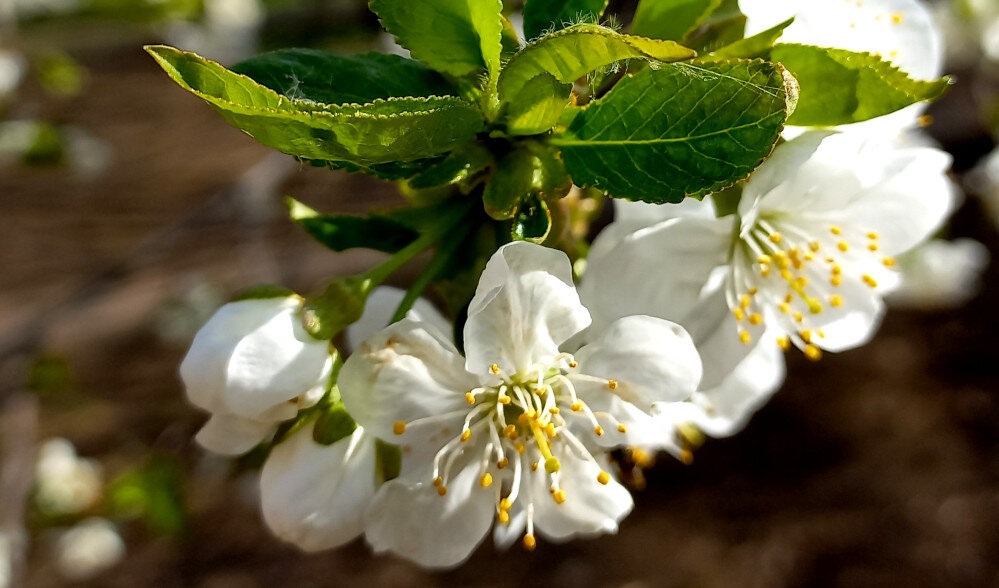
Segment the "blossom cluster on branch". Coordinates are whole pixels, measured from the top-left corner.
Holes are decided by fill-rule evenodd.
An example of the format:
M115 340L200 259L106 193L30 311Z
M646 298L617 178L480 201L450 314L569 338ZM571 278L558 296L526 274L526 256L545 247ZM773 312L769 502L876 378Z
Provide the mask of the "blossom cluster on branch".
M863 345L872 337L885 311L882 297L900 281L896 257L932 236L955 207L947 154L917 137L926 102L943 93L941 42L926 10L917 0L744 0L700 3L641 0L629 35L597 24L607 2L529 0L523 12L525 46L494 0L371 1L383 24L418 60L369 54L350 58L306 50L275 51L229 69L166 46L149 50L176 82L214 106L231 123L267 145L320 165L400 180L411 206L368 217L327 216L291 200L291 217L333 251L363 246L392 254L383 264L361 275L334 279L318 296L302 296L277 287L255 289L219 310L197 335L180 369L190 402L212 414L196 438L208 450L235 456L261 445L269 451L261 476L263 518L278 536L307 550L330 549L363 535L376 552L390 551L429 568L459 565L490 532L499 547L615 532L634 504L618 463L623 453L640 466L661 450L687 463L704 438L737 433L785 379L784 351L796 348L810 359ZM397 269L427 249L435 254L406 292L379 285ZM605 195L613 198L614 220L589 243L587 232ZM429 285L437 285L451 319L420 296ZM331 343L343 331L349 356Z

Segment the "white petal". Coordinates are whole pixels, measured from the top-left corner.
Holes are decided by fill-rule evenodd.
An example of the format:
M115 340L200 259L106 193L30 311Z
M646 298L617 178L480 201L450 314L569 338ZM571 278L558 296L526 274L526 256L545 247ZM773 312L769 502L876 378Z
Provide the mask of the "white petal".
M494 362L508 374L525 370L536 362L552 360L558 353L559 345L586 327L590 321L589 314L581 304L571 279L571 268L567 257L562 252L525 242L514 242L504 246L493 255L484 271L474 298L471 302L464 332L467 370L485 376Z
M540 468L536 473L527 469L525 482L530 484L530 494L534 503L534 520L537 530L546 537L553 540L564 540L573 537L617 532L618 524L632 509L633 501L628 491L613 478L605 486L596 480L602 469L595 462L581 458L569 450L564 450L557 456L561 463L559 485L566 495L566 501L562 504L555 503L548 491L549 481ZM566 444L557 444L564 449Z
M301 300L289 297L235 302L223 306L197 334L181 366L181 372L191 403L212 411L222 411L253 418L276 405L296 398L314 388L328 372L328 342L314 339L306 333L298 316Z
M621 199L613 199L615 215L615 222L639 222L646 226L650 226L664 220L682 217L696 217L708 219L716 218L715 211L709 195L701 200L693 198L686 198L678 204L654 204L642 202L634 202Z
M594 318L594 329L600 330L619 318L634 315L646 315L681 322L698 303L713 269L726 262L733 227L731 218L713 219L679 218L660 223L633 233L600 258L589 260L579 293Z
M493 532L494 544L498 550L506 550L522 537L525 531L527 519L527 513L522 500L514 502L509 512L510 519L507 524L498 523L494 525Z
M213 415L197 434L195 438L198 443L207 450L223 455L239 455L247 452L261 442L275 430L277 421L259 421L235 415L218 413Z
M307 551L315 551L333 548L351 541L363 532L363 516L377 489L376 478L375 439L359 427L353 434L329 446L320 445L312 439L313 424L309 424L273 449L263 467L261 475L261 500L264 520L275 535Z
M347 348L352 350L388 325L391 318L405 295L405 291L397 288L386 286L379 286L373 290L367 299L362 317L346 329ZM451 333L452 328L450 323L426 298L418 298L405 318L422 322L436 329L442 334L446 335Z
M375 436L391 442L394 436L393 427L398 422L407 422L469 408L463 394L478 385L478 381L465 371L462 359L451 342L439 335L428 331L422 323L405 319L381 331L363 343L346 361L339 375L338 385L346 408L353 418Z
M589 447L609 449L627 446L637 446L663 448L668 442L667 432L653 414L654 406L650 406L643 410L609 390L607 385L594 382L577 382L574 386L578 396L592 412L598 414L598 421L604 430L602 435L596 435L593 423L585 413L568 411L563 414L572 433ZM623 433L617 428L618 424L624 425L626 429ZM609 415L613 420L609 419L604 415Z
M694 421L705 433L714 437L723 437L732 435L744 428L752 414L768 400L784 381L786 371L783 353L774 342L774 338L768 335L765 341L758 345L715 387L701 389L695 396L694 403L701 408L701 413Z
M807 197L818 189L825 188L821 183L826 179L823 175L824 168L814 171L801 168L809 164L825 139L835 133L828 131L809 131L775 148L772 154L751 176L744 187L743 196L740 202L739 212L743 219L743 227L756 222L756 216L751 212L761 207L777 210L789 210L798 207L808 211L809 206L800 204L800 200ZM830 172L848 174L849 168L830 166ZM759 202L765 197L765 202Z
M495 497L492 488L484 489L479 486L479 474L477 466L469 466L459 471L447 485L447 494L441 498L431 483L408 485L399 479L388 482L379 489L367 514L365 526L366 537L375 552L391 551L422 566L430 568L443 568L456 566L468 558L487 533L494 517Z
M733 316L726 302L724 291L720 288L711 292L701 303L683 322L693 340L702 363L703 373L699 389L708 389L716 386L736 368L759 342L764 331L763 327L754 328L750 326L743 325L752 338L749 344L742 343L739 337L739 325Z
M596 340L580 349L575 355L579 373L617 382L617 388L612 392L643 410L649 410L653 402L679 401L687 398L696 390L702 374L701 362L693 342L685 330L675 323L652 317L639 315L621 318L613 323Z

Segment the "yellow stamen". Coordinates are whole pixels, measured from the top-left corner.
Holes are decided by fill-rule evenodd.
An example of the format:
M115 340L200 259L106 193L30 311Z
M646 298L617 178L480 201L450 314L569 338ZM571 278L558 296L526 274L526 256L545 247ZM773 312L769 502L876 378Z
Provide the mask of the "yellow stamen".
M626 433L627 432L627 428L626 425L622 424L619 424L617 428L618 432L622 433Z
M762 315L758 313L752 313L749 317L749 322L753 325L758 325L762 323L763 319Z
M465 397L466 400L469 405L474 405L475 403L475 399L474 395L470 392L466 392Z
M769 235L769 239L772 243L777 244L781 242L782 238L781 234L779 232L775 232Z
M443 480L442 477L438 476L433 480L433 484L436 488L437 487L441 486L443 484Z
M392 430L395 435L401 435L405 433L406 427L406 423L402 421L398 421L393 424Z
M882 260L883 265L887 267L892 267L896 265L896 261L895 259L890 257L887 257Z
M787 351L790 347L790 339L785 336L777 337L777 344L782 350Z
M822 351L814 345L808 344L805 348L803 353L805 354L807 358L813 361L817 361L821 359L822 355Z
M578 367L578 363L575 361L571 361L567 364L570 368L574 368Z
M553 498L556 504L563 504L566 500L566 495L564 490L558 490L553 494Z
M600 484L605 485L609 484L610 478L610 474L605 471L601 471L597 476L597 480Z
M498 402L503 405L509 405L513 399L509 396L503 395L498 397Z
M849 249L849 244L844 241L841 241L837 243L837 248L842 252L847 252Z
M466 442L470 439L471 435L471 433L470 429L465 429L460 436L460 441L462 442Z
M487 488L491 486L493 482L493 479L490 473L484 473L480 478L480 486L483 488Z
M752 337L750 333L744 329L739 332L739 337L740 341L744 344L748 344L752 342Z
M878 284L876 280L868 274L865 274L861 277L864 283L871 288L876 288Z
M524 444L519 442L518 442L514 444L515 449L518 453L522 455L526 452L526 448Z
M608 381L608 387L612 390L614 390L618 388L618 383L617 381L612 379Z
M509 462L508 458L504 456L504 457L497 462L497 468L499 469L503 469L508 466Z
M830 304L834 307L838 307L842 306L843 302L843 297L840 295L830 295L829 300Z
M526 534L523 538L523 545L526 550L531 551L535 550L536 546L536 540L534 536L530 534Z
M604 432L604 430L602 426L597 425L594 429L594 433L598 436L603 436Z
M831 228L830 226L830 231L833 235L837 235L837 236L842 234L842 230L840 227L836 226L832 226Z
M745 317L745 313L743 309L741 308L733 308L732 311L737 321L742 321Z
M437 492L439 496L443 497L447 494L447 490L446 486L442 485L437 488Z
M498 513L498 521L502 524L509 524L510 518L509 513L505 510L500 510Z
M809 243L809 249L813 252L818 252L820 248L821 247L819 242L815 241Z
M492 374L498 374L500 370L498 364L494 363L492 364L491 364L489 369Z

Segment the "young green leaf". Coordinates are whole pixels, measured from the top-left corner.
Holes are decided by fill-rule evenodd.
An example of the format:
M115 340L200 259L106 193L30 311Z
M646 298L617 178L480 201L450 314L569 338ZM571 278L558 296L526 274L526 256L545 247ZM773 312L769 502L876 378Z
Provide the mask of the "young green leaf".
M322 215L301 202L288 198L286 202L289 209L289 216L301 226L317 241L334 251L338 252L353 248L366 248L391 253L398 251L416 239L420 235L401 223L382 216L363 217L344 215Z
M524 32L526 39L533 39L540 36L544 33L559 30L571 25L583 22L598 23L608 4L608 0L528 0L523 9Z
M748 58L763 58L768 56L776 41L787 27L793 23L793 17L768 29L749 37L727 45L709 54L699 58L700 62L718 61L727 59Z
M500 69L502 25L501 16L502 0L371 0L370 7L379 17L384 28L396 37L401 45L410 50L412 55L438 71L458 77L474 75L484 68L494 80Z
M568 104L572 82L598 68L628 59L644 59L661 62L672 62L693 58L696 53L671 41L663 41L620 34L608 28L590 24L580 24L556 32L529 44L509 61L500 75L498 88L501 102L508 105L508 129L517 134L533 134L548 131ZM545 75L555 79L534 81L537 77Z
M456 150L440 161L426 167L409 181L409 186L415 189L423 189L461 181L473 176L487 168L493 161L493 154L480 144L473 142Z
M457 89L441 75L420 62L395 55L372 53L350 56L342 56L331 52L308 49L285 49L262 54L234 66L231 71L250 77L258 83L292 99L330 104L363 103L395 97L445 96L456 95Z
M631 29L632 34L652 38L681 42L687 33L699 27L721 4L722 0L641 0L637 6Z
M757 61L736 61L707 64L670 64L644 70L619 82L607 95L578 114L565 134L550 141L561 148L565 164L576 184L601 188L613 196L656 203L679 202L686 196L699 196L725 187L750 174L771 151L793 106L796 89L793 80L779 64Z
M931 101L941 96L950 84L949 78L928 81L914 80L901 70L875 55L844 50L795 44L777 44L771 52L771 60L782 63L798 80L801 90L798 108L789 120L789 124L805 126L828 126L859 122L890 113L920 101Z
M146 49L179 85L208 102L232 125L244 131L265 145L304 159L349 163L364 167L382 163L417 160L445 153L485 128L481 112L472 105L456 97L405 97L377 100L367 104L330 105L291 99L255 82L251 78L231 72L220 65L191 53L164 46L153 46Z

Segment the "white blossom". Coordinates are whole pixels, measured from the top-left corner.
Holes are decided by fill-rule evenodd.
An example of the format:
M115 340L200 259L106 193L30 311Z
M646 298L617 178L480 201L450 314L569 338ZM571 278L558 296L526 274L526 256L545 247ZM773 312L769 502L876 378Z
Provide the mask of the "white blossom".
M224 305L196 335L180 369L189 401L213 414L197 436L198 443L217 453L234 455L246 452L271 434L278 423L296 416L299 410L314 405L325 393L332 366L329 343L312 338L301 324L301 298L290 297L244 300Z
M777 148L772 156L754 173L744 187L738 214L715 219L702 213L667 219L634 231L635 220L624 219L620 228L611 227L610 246L594 245L603 262L589 264L586 301L596 316L612 317L634 312L680 320L701 344L703 358L709 374L728 375L768 330L780 333L778 341L783 348L793 343L815 360L823 350L840 351L866 343L879 323L884 308L880 295L896 283L895 256L917 245L939 227L951 209L953 196L945 173L950 161L946 153L927 147L900 148L877 142L860 134L812 131ZM718 339L720 352L705 358L700 325ZM739 341L747 350L738 353Z
M54 515L76 514L88 509L100 499L103 489L103 476L101 466L96 460L78 457L75 447L68 440L60 438L52 438L40 445L35 473L35 500L39 508L46 513Z
M56 543L56 561L59 571L64 578L73 581L83 581L91 579L115 565L124 557L126 549L124 542L111 522L102 518L91 518L80 523L61 534Z
M340 388L346 408L370 433L401 445L402 475L379 488L366 520L366 537L376 551L392 551L428 567L447 567L465 560L497 519L496 541L504 546L525 531L524 546L535 547L535 531L552 539L616 531L618 522L633 507L629 493L608 474L603 449L657 440L660 434L650 413L653 403L684 400L693 393L701 374L700 362L688 335L678 325L646 316L626 317L609 325L603 334L571 355L560 347L589 325L590 319L573 286L569 261L561 252L519 241L502 247L488 262L470 306L464 333L464 358L445 335L428 323L406 318L366 340L345 363L340 375Z

